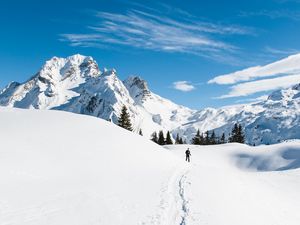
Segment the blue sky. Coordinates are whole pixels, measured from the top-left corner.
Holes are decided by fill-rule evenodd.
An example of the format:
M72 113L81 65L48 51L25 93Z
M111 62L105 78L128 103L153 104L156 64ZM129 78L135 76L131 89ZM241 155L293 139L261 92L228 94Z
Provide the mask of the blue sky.
M96 60L101 68L116 68L120 78L124 79L130 75L138 75L147 80L152 91L175 102L193 108L214 107L245 102L259 97L269 92L269 89L238 94L229 94L235 83L207 82L222 74L227 74L253 66L264 65L297 53L300 49L300 0L259 0L245 1L241 0L223 1L214 0L206 1L189 0L155 1L92 0L78 1L16 1L12 0L1 3L0 14L1 31L0 54L1 67L0 78L0 87L4 87L10 81L24 81L38 71L44 61L54 56L64 57L78 53L91 56Z

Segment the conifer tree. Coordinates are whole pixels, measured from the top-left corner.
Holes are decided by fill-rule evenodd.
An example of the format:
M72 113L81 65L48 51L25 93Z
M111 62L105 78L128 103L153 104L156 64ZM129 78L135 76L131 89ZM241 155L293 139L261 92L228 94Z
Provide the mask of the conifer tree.
M235 125L234 123L234 126L232 130L231 135L229 138L229 142L231 142L244 143L245 141L245 136L243 132L242 126L240 124L236 123Z
M238 126L238 141L237 139L238 143L245 143L245 137L242 126L241 125L240 123Z
M158 143L158 138L156 130L155 132L153 132L151 136L151 140L156 143Z
M142 129L139 130L139 135L143 136Z
M199 129L198 129L196 134L194 138L192 140L192 144L196 145L200 145L201 144L200 141L201 136L200 138L200 133Z
M205 145L209 145L210 143L209 131L206 131L205 134L204 143Z
M184 144L182 137L180 137L179 140L179 144Z
M173 144L173 142L171 138L170 132L168 130L166 137L166 139L165 144L169 145Z
M134 130L132 129L132 125L130 120L130 116L127 110L127 107L124 105L122 108L120 116L118 120L118 126L119 126L130 131Z
M180 138L179 139L179 134L177 133L175 141L175 144L179 144Z
M238 130L238 125L236 122L233 127L229 138L229 142L233 143L231 142L237 142Z
M221 137L220 142L222 144L226 143L225 134L224 132Z
M165 144L165 140L164 136L163 131L159 131L158 140L158 144L160 145L164 145Z
M200 145L205 145L205 139L203 133L201 133L200 136Z
M209 144L216 144L217 143L216 136L214 130L213 130L211 134L209 142L211 143Z

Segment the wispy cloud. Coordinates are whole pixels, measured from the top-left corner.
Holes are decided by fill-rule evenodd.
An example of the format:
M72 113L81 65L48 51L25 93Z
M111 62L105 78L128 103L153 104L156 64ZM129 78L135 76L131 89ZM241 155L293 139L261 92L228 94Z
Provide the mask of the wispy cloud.
M298 75L291 75L282 77L278 77L270 79L266 79L249 82L247 82L235 85L230 88L231 89L229 93L225 95L223 95L219 97L218 98L222 99L227 98L243 96L247 96L255 93L262 92L270 91L282 88L286 88L296 84L299 83L300 79L300 74L296 74Z
M218 61L227 60L234 60L232 56L226 56L234 53L239 48L231 44L220 40L223 36L234 35L248 35L254 32L249 28L231 25L220 24L216 23L204 22L194 17L190 16L181 17L184 14L189 14L181 10L168 17L158 12L151 11L132 9L123 14L104 12L97 12L95 16L98 23L87 27L87 32L83 34L75 33L71 33L61 34L60 40L69 42L72 46L93 46L97 47L104 44L109 45L120 45L157 51L170 52L176 52L193 54L214 59ZM181 15L176 17L176 13Z
M279 49L267 46L264 49L265 52L270 53L276 55L290 55L299 53L300 51L296 49Z
M243 70L232 73L227 74L218 76L208 81L208 83L225 84L233 84L244 81L247 81L260 78L274 76L281 76L299 73L300 71L300 54L296 54L270 64L268 64L264 66L258 66L247 68Z
M239 16L244 17L253 17L260 16L267 17L271 19L279 19L283 18L288 19L299 21L300 19L300 11L294 10L282 9L280 10L264 10L253 12L247 12L243 11L239 13Z
M187 92L191 91L195 89L195 86L191 83L187 81L175 81L177 82L173 82L173 88L180 91Z

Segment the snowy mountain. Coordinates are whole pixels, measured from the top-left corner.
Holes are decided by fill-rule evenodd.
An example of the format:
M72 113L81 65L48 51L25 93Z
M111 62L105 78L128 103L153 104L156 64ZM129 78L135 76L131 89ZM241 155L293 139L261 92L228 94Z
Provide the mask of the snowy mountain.
M142 129L145 135L150 136L152 132L160 130L175 129L180 124L188 122L187 118L194 111L185 107L176 105L170 101L152 93L149 89L146 82L139 77L130 77L123 82L118 78L115 70L100 70L95 60L90 57L79 55L75 55L67 58L60 58L54 57L48 61L37 74L22 84L14 82L8 85L0 94L0 105L3 106L23 108L48 109L55 109L95 116L116 123L122 106L126 105L130 112L135 131Z
M239 105L228 106L217 109L210 108L199 111L195 113L193 122L183 126L179 127L176 131L184 136L188 137L190 133L194 133L197 128L198 128L202 131L214 129L219 136L224 132L228 138L228 136L235 122L239 122L245 128L246 140L247 143L256 145L263 144L272 144L281 142L290 139L300 139L300 83L290 88L276 91L270 94L267 100L261 101L254 103Z
M274 91L265 102L263 101L249 104L228 106L217 109L207 108L200 110L194 110L176 104L151 92L145 80L137 76L130 77L123 82L119 79L115 70L100 70L95 60L91 57L79 55L74 55L67 58L54 57L45 63L39 72L27 81L21 84L16 82L10 84L0 92L0 105L10 107L44 109L54 109L95 116L116 123L122 106L126 105L130 113L135 133L142 129L145 136L149 137L154 131L165 130L170 130L174 138L177 133L184 137L189 142L199 128L202 132L215 129L218 135L224 132L228 135L234 123L239 122L245 127L247 142L251 144L272 144L288 139L300 138L300 124L299 120L300 108L300 95L299 84L289 89Z

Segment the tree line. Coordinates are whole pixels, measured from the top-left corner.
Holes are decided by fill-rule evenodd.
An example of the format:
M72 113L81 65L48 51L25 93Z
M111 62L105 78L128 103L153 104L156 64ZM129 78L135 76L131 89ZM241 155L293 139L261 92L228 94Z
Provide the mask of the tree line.
M241 143L245 143L245 135L242 127L241 124L235 123L229 136L227 140L224 132L221 136L216 136L214 129L212 132L207 131L203 134L202 132L201 134L198 128L196 135L193 138L191 144L198 145L211 145L229 143L234 143L232 142Z
M229 136L227 140L224 132L220 137L216 135L214 130L210 131L212 132L207 131L204 133L200 133L200 130L198 129L195 136L191 139L191 144L198 145L211 145L229 143L235 142L240 143L245 143L245 135L242 127L240 123L235 123ZM157 133L155 130L151 136L151 140L156 143L160 145L182 144L186 144L186 141L177 133L174 144L173 142L170 131L167 131L166 138L162 130ZM127 110L126 106L123 106L118 120L118 125L121 127L130 131L133 131L132 125L129 114ZM143 135L141 128L139 131L139 135Z

